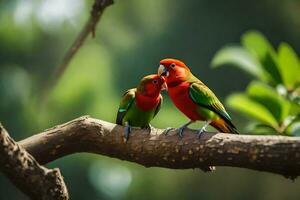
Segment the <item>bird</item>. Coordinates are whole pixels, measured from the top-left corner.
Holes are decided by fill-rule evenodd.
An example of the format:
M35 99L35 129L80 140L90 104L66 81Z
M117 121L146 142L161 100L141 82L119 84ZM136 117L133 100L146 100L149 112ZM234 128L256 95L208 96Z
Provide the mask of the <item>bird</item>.
M164 77L160 76L156 74L152 74L146 76L142 78L138 86L134 88L127 90L122 97L118 110L117 114L116 123L117 124L125 126L124 135L124 139L126 142L129 138L129 135L131 131L131 126L135 127L146 128L151 132L151 128L150 121L156 116L160 109L163 101L163 96L159 93L166 88Z
M227 112L222 104L216 96L204 83L194 76L189 68L183 61L176 59L171 58L161 59L158 69L158 75L165 77L165 82L166 80L168 94L175 106L184 114L191 120L177 129L177 133L178 133L180 137L183 137L183 131L191 124L197 121L206 121L202 128L198 130L198 134L199 138L206 129L209 124L221 132L225 133L229 133L238 134L238 132L232 121L231 117ZM172 129L168 128L165 133Z

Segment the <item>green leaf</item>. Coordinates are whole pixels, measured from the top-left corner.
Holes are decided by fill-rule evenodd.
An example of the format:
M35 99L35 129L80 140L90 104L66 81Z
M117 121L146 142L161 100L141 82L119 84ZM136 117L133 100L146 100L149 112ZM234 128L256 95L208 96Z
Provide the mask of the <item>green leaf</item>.
M274 84L275 85L282 83L282 79L280 74L279 69L277 62L277 57L276 53L274 49L270 43L264 36L264 35L259 32L255 31L248 31L242 36L241 41L241 42L245 48L249 50L252 55L260 61L262 68L267 75L270 83Z
M248 87L247 89L247 93L249 97L262 105L266 108L267 108L270 113L272 113L273 117L277 120L278 124L281 124L285 119L288 116L290 108L290 103L277 93L274 89L267 85L263 83L257 81L253 81Z
M238 94L234 94L229 96L226 101L228 106L234 109L254 118L257 120L277 128L277 122L276 120L270 111L263 105L250 98L247 95L239 93Z
M290 45L286 43L281 43L278 50L278 62L280 71L283 81L285 85L288 89L293 89L300 81L300 63L297 55Z
M212 67L217 67L225 65L232 65L241 69L256 77L260 79L264 79L264 73L258 61L245 49L241 47L235 46L229 46L223 48L216 53L212 61Z
M254 55L259 59L265 57L265 56L267 52L274 53L276 52L270 43L265 37L263 34L257 31L248 31L242 35L241 40L242 45L247 49Z
M300 98L298 103L296 100L294 100L291 102L290 115L295 116L299 115L300 113Z
M270 79L270 83L271 83L276 86L283 83L281 75L279 71L278 63L276 54L274 54L267 52L264 58L262 58L261 63L266 72L268 73L271 78Z

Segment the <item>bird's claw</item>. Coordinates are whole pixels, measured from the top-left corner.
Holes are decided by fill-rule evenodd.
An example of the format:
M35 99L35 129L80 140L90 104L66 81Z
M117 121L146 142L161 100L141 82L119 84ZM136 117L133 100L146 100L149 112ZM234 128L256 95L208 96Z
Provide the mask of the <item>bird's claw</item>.
M197 136L198 134L198 138L201 138L202 134L207 130L204 128L202 128L198 131Z
M195 121L189 121L189 122L183 125L177 129L176 128L177 132L177 133L181 139L183 137L183 133L186 128Z
M184 126L181 127L176 129L171 127L166 128L162 133L166 135L168 135L169 131L174 130L175 130L180 138L184 137L183 136L183 132L186 127Z
M183 136L183 132L185 127L182 127L177 129L170 127L169 127L165 129L162 133L166 135L168 135L168 134L171 130L175 130L181 139Z
M202 128L198 131L197 136L198 134L198 138L200 138L205 131L206 133L206 128L211 122L212 121L207 121Z
M187 127L189 125L194 122L192 121L189 122L180 127L176 129L175 129L177 133L180 138L184 137L183 136L183 133L184 131ZM174 129L175 128L171 128L170 127L166 128L163 132L166 136L167 135L169 131Z
M166 135L168 135L169 131L173 130L175 128L169 127L167 127L162 133Z
M148 125L143 128L146 129L150 132L149 133L150 135L154 127L150 124L148 124Z
M181 127L177 129L177 133L181 139L183 137L183 133L185 128L187 127L184 126L182 127Z

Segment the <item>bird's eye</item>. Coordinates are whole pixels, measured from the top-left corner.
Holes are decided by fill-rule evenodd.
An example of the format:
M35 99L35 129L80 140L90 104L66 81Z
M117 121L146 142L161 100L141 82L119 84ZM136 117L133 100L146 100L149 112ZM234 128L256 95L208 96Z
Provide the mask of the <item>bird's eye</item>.
M158 84L158 80L153 80L154 85L155 84Z
M175 63L171 63L173 64L170 64L170 67L174 68L176 66Z

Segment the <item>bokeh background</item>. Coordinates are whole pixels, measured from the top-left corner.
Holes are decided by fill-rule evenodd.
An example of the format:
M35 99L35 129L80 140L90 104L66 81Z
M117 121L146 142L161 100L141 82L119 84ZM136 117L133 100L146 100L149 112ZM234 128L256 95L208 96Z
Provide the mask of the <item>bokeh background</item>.
M224 68L212 69L210 65L213 56L223 45L239 43L241 35L246 31L253 29L261 31L276 47L282 40L291 44L299 55L300 49L300 0L256 0L248 1L230 0L226 1L206 0L175 1L169 0L154 1L150 0L116 0L114 5L106 10L97 28L96 39L89 38L73 60L62 78L52 91L47 92L49 99L47 105L41 102L47 84L66 51L88 18L92 0L0 0L0 120L14 139L19 140L50 127L83 115L87 115L114 122L119 101L122 94L126 89L134 87L142 76L156 72L159 60L166 57L174 57L184 60L196 75L201 79L223 100L231 93L244 90L251 79L248 75L233 68ZM300 199L300 180L290 181L280 176L243 169L219 167L215 173L206 174L199 170L171 170L159 168L148 169L136 164L96 155L86 154L78 154L65 157L48 165L50 167L60 167L72 199L238 199ZM151 125L158 127L178 126L186 122L186 118L174 108L168 97L164 94L166 100L161 111ZM22 199L26 198L1 174L0 179L0 199ZM248 119L229 109L235 123L242 132Z

